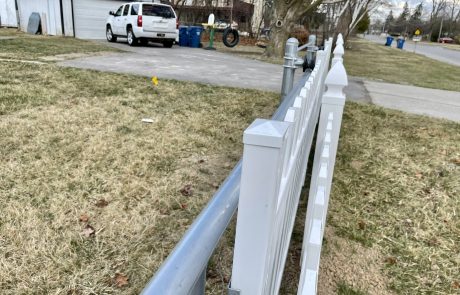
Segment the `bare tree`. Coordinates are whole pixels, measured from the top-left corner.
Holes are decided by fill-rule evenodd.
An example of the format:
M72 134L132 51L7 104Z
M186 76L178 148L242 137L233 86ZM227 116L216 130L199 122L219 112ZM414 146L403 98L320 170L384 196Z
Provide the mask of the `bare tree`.
M385 4L384 0L347 0L344 6L338 15L338 17L336 20L336 33L342 33L346 40L351 33L357 25L367 13L369 13L380 5Z
M449 35L452 35L455 24L456 24L460 17L460 0L451 0L451 1L447 3L446 8L448 13L449 21L449 29L448 31Z
M439 16L443 13L446 8L447 4L447 1L445 0L431 0L432 5L432 9L430 15L430 40L431 38L433 33L433 29L435 24L437 21Z

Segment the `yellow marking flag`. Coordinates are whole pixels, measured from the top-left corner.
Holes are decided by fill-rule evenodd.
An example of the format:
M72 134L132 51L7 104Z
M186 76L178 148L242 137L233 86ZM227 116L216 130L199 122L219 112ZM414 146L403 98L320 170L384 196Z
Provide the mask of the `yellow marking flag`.
M152 83L154 86L158 86L158 78L155 76L153 76L152 79Z

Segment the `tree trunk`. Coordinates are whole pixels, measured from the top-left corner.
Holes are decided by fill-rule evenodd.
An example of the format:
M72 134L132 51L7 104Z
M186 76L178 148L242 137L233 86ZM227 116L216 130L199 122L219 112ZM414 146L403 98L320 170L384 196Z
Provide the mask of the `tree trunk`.
M321 4L322 0L316 0L312 6L312 0L275 0L273 3L271 22L270 41L265 53L268 56L273 56L282 57L284 54L284 50L285 44L295 24L299 21L301 17L311 9L316 7L317 5Z
M284 56L284 53L285 45L289 35L289 31L286 28L282 27L280 28L272 28L270 32L270 42L267 47L266 50L265 54L270 57L272 56L276 57L280 57Z

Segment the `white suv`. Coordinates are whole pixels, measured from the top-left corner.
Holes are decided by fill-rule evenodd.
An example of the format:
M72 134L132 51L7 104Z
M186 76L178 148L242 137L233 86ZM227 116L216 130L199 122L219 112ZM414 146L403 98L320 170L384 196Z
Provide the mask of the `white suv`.
M111 11L106 23L106 37L109 42L116 42L117 37L126 37L130 46L135 46L139 42L146 44L150 41L163 43L164 47L172 48L174 41L178 41L178 26L177 17L173 9L170 5L156 3L132 2L120 6L116 12Z

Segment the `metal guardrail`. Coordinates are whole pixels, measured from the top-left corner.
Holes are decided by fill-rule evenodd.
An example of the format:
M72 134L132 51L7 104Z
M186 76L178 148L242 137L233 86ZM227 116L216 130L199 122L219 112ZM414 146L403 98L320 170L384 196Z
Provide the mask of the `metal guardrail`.
M200 295L204 294L207 264L237 208L239 195L241 171L241 161L239 161L230 174L213 197L195 220L160 268L141 293L143 295ZM290 84L290 88L272 117L272 120L283 120L286 113L296 97L310 76L310 71L306 71L293 88L293 84L295 68L289 68L292 73L286 83ZM298 40L297 45L292 51L297 56Z

